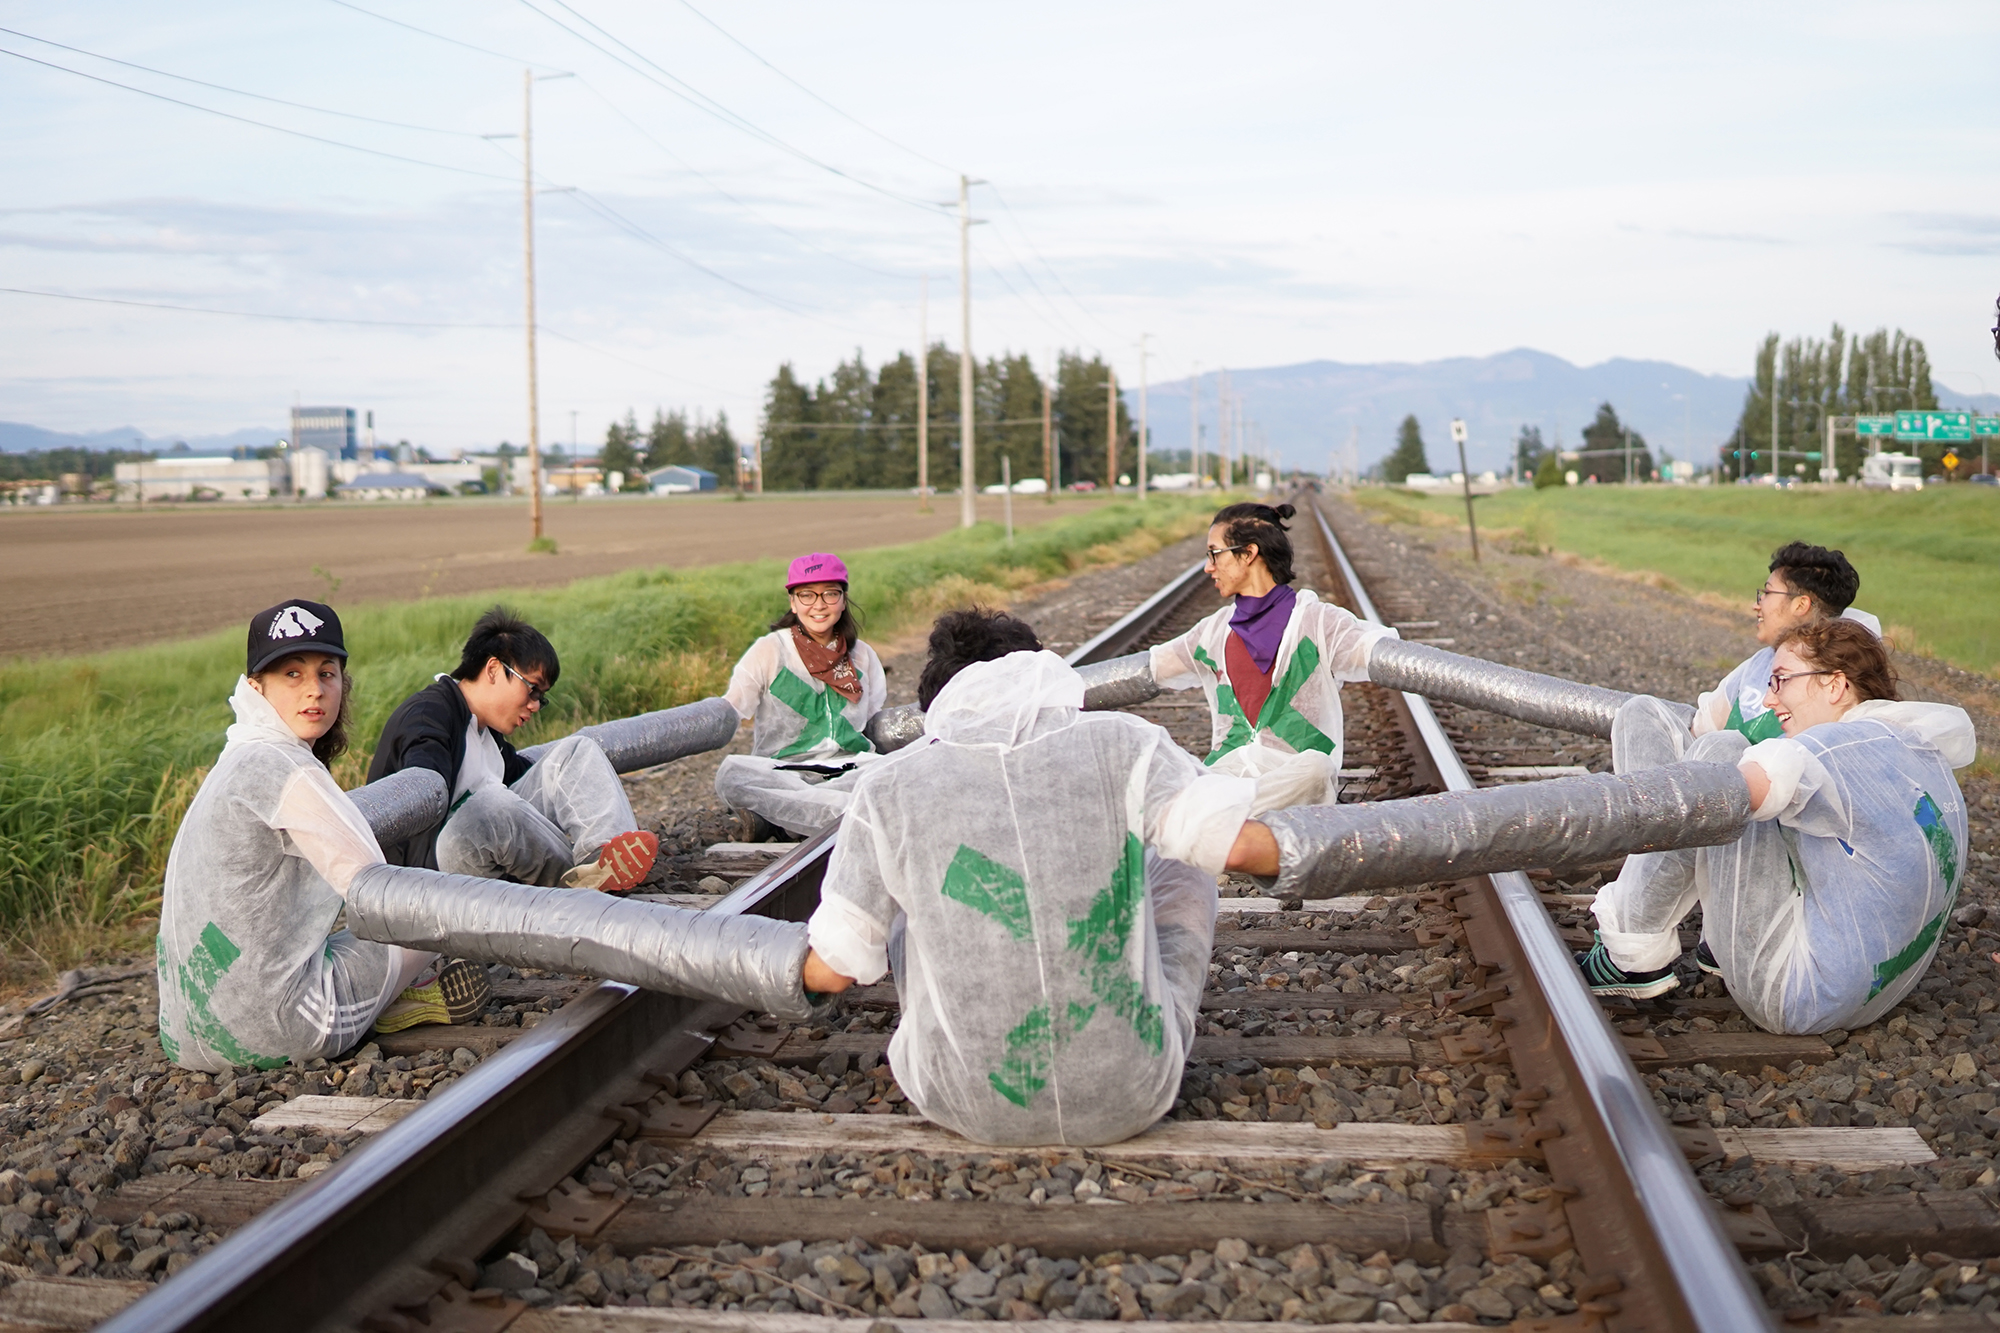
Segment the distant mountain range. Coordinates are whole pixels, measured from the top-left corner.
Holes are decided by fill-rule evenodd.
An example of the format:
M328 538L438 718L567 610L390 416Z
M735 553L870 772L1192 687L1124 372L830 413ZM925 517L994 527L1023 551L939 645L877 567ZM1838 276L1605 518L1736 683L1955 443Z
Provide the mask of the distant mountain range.
M116 449L137 449L165 452L184 442L191 451L230 450L240 446L263 447L285 437L285 429L261 428L244 428L218 435L175 435L148 436L146 432L130 426L87 433L66 433L22 423L0 421L0 451L19 452L59 448Z
M1231 391L1282 464L1320 471L1353 441L1363 470L1389 453L1402 418L1417 416L1434 471L1449 472L1458 466L1448 424L1455 417L1468 423L1468 463L1475 471L1507 468L1513 443L1524 425L1539 425L1545 441L1576 448L1582 428L1594 420L1599 404L1606 402L1655 449L1702 463L1713 462L1718 445L1734 430L1750 385L1749 378L1705 374L1663 361L1614 359L1588 368L1524 347L1488 357L1465 357L1418 363L1351 364L1320 360L1286 367L1228 370ZM1155 450L1185 450L1189 439L1188 381L1184 379L1150 387L1149 417ZM1206 454L1215 449L1217 374L1202 373L1200 410ZM1939 387L1941 402L1988 411L2000 409L2000 395L1959 394ZM1128 408L1136 412L1136 395L1127 390Z

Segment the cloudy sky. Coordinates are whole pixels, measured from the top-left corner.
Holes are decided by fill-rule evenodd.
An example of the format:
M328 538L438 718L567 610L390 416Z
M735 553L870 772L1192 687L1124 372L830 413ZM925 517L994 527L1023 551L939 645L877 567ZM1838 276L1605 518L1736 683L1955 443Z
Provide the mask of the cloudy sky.
M827 4L592 0L216 0L177 8L118 0L61 8L0 0L0 287L78 298L0 292L0 418L60 429L203 433L281 422L295 400L373 408L382 434L444 449L524 437L520 138L521 120L524 67L546 76L534 89L543 438L596 435L612 415L684 405L754 422L762 385L781 359L815 378L858 347L872 364L917 342L920 274L929 274L931 336L958 342L956 180L972 175L975 351L1094 348L1136 383L1143 333L1155 381L1213 367L1430 359L1533 346L1584 365L1623 355L1742 375L1762 334L1899 326L1925 339L1943 383L2000 390L1986 329L2000 276L2000 177L1990 85L2000 8L1990 4L1544 5ZM308 318L255 320L110 301Z

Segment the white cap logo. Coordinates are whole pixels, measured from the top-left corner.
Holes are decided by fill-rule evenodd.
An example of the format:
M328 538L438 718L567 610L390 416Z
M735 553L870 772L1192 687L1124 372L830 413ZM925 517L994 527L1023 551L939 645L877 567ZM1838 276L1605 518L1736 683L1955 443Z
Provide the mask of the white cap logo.
M272 619L268 637L272 639L311 637L325 622L309 611L297 606L288 606Z

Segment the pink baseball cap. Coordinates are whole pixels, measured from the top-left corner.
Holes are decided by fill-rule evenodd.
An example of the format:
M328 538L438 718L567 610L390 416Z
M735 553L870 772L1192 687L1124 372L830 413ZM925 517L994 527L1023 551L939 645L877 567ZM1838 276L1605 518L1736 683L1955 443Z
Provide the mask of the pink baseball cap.
M840 558L828 553L814 553L800 556L791 562L787 575L785 585L788 591L802 584L824 582L838 582L845 584L850 580L847 568Z

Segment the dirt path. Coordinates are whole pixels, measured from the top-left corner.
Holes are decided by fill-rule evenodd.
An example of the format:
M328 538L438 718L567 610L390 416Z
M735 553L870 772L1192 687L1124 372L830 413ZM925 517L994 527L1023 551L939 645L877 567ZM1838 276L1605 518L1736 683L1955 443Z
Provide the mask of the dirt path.
M340 604L462 594L507 587L546 587L635 567L688 567L830 549L842 552L931 538L957 525L957 498L942 497L927 516L918 514L913 496L771 496L752 498L633 497L547 502L545 527L560 554L528 555L526 501L462 499L419 504L205 505L31 509L0 513L0 659L81 653L184 637L242 623L254 612L288 596L329 597L337 579ZM1052 506L1034 497L1016 497L1014 521L1024 527L1104 503L1071 496ZM981 496L980 518L999 520L1002 497Z

